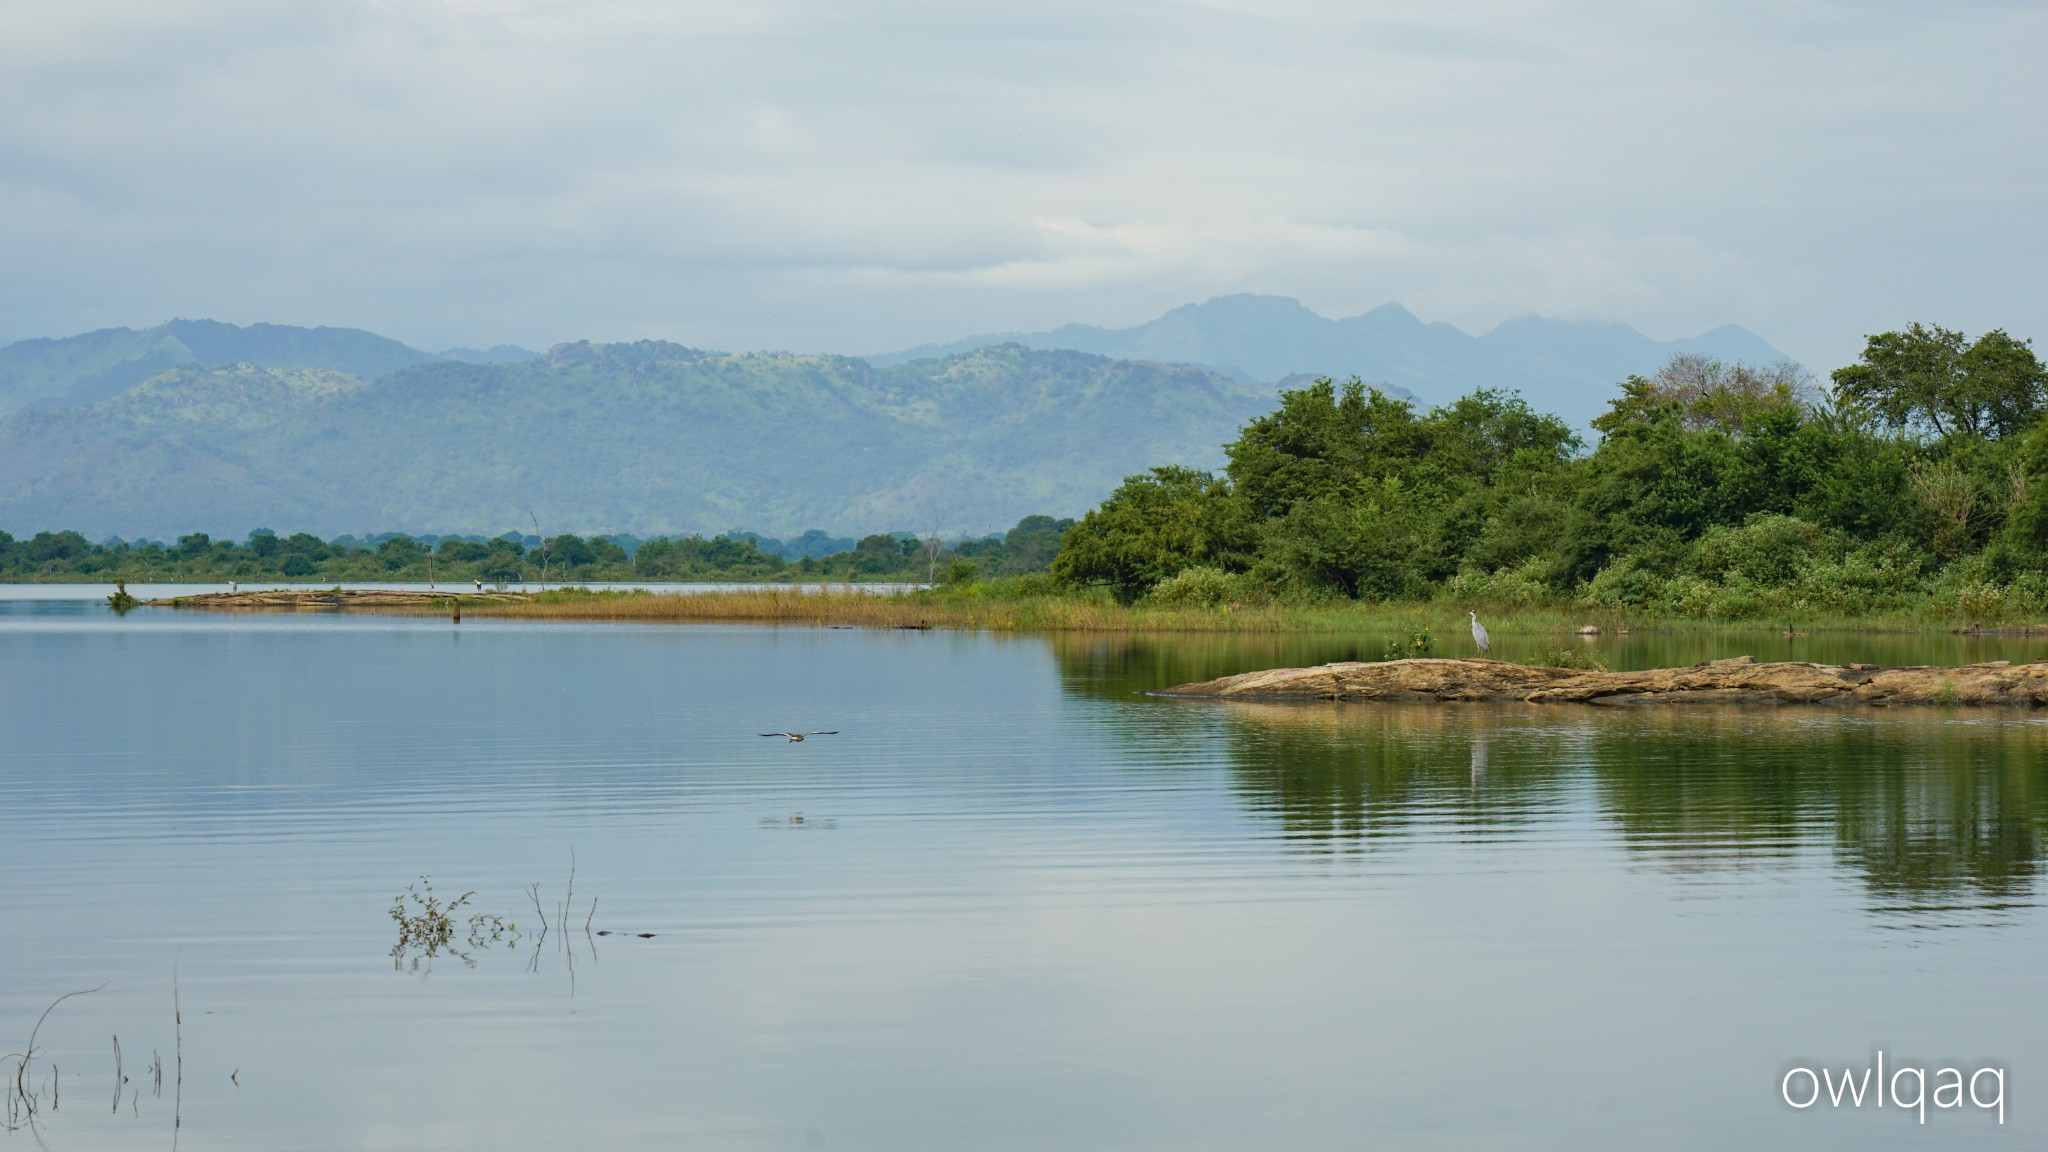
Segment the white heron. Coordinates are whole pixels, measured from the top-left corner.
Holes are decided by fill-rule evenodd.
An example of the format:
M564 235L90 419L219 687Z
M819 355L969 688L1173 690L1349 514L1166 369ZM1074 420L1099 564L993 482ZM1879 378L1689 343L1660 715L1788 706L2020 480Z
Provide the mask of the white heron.
M801 742L809 736L828 734L837 734L837 730L822 730L824 731L794 732L773 732L761 733L762 736L785 736L789 742Z
M1471 619L1471 631L1473 639L1482 654L1490 652L1490 643L1487 631L1483 625L1477 621L1476 612L1468 610L1468 615Z

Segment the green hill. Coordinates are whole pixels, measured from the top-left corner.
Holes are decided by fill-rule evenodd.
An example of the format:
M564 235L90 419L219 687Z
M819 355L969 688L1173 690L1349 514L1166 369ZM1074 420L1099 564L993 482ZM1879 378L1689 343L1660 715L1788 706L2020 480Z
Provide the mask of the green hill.
M284 369L315 368L371 378L405 367L429 362L437 358L387 338L356 329L255 324L245 327L208 320L176 320L148 329L105 329L63 339L31 339L0 347L0 417L30 408L78 407L103 401L156 374L176 367L223 367L238 364Z
M426 532L495 532L528 527L531 508L546 531L715 532L742 526L775 535L821 526L844 532L936 527L950 534L1006 527L1030 512L1075 513L1100 500L1126 474L1163 460L1212 466L1239 425L1272 406L1272 391L1196 369L1002 345L881 368L839 356L726 355L659 342L561 345L533 362L485 365L439 360L372 375L324 366L215 368L187 360L93 405L24 410L0 422L0 526L15 532L74 527L91 535L162 536L202 529L233 536L260 526L327 534L397 529ZM100 334L100 351L72 362L130 364L162 347L138 342L150 333Z

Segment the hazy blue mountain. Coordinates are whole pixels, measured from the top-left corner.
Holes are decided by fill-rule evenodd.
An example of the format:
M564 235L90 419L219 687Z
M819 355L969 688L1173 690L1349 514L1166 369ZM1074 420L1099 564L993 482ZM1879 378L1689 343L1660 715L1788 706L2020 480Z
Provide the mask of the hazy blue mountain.
M438 353L439 358L477 364L517 363L540 358L542 354L516 345L500 344L484 350L469 348L450 348Z
M355 329L257 324L246 327L206 320L176 320L148 329L105 329L63 339L30 339L0 347L0 416L33 407L60 408L95 404L167 369L186 366L217 367L238 364L287 369L322 369L368 379L432 360L436 357L373 333Z
M1041 333L1000 333L869 358L878 366L961 351L992 342L1010 342L1041 349L1073 349L1107 356L1203 366L1243 380L1278 381L1291 376L1351 376L1408 390L1423 404L1441 403L1483 387L1518 391L1533 405L1582 425L1604 410L1617 382L1632 373L1650 373L1678 352L1698 352L1724 359L1766 363L1785 358L1762 339L1737 326L1725 326L1687 340L1654 341L1625 324L1553 321L1534 317L1510 321L1474 338L1448 323L1425 323L1396 303L1357 316L1333 320L1318 315L1291 298L1235 294L1177 308L1146 324L1116 330L1076 324Z
M545 531L718 532L738 525L785 538L818 526L845 534L906 528L955 534L1005 529L1026 513L1077 514L1101 500L1124 475L1166 462L1216 466L1242 422L1271 408L1273 393L1205 370L1006 345L884 367L837 356L726 355L657 342L561 345L536 361L482 366L441 359L369 379L323 368L173 367L93 406L26 410L0 421L0 527L17 534L68 526L94 536L163 536L197 529L236 537L258 526L328 535L397 529L448 533L504 531L536 511Z
M539 511L549 531L718 532L739 524L775 536L821 527L837 534L908 528L968 532L1003 528L1027 513L1077 514L1097 502L1125 475L1164 462L1214 467L1244 421L1271 408L1275 383L1353 374L1432 404L1483 386L1518 390L1534 405L1582 423L1603 409L1616 381L1687 350L1754 362L1779 359L1773 348L1736 326L1678 342L1654 342L1625 325L1515 320L1475 338L1447 324L1425 324L1397 305L1329 321L1285 297L1233 296L1176 309L1149 324L1119 330L1077 325L991 345L987 339L867 360L836 356L726 355L658 342L560 345L543 356L509 345L432 355L362 330L187 321L0 346L0 527L17 533L59 527L126 536L211 530L498 532Z

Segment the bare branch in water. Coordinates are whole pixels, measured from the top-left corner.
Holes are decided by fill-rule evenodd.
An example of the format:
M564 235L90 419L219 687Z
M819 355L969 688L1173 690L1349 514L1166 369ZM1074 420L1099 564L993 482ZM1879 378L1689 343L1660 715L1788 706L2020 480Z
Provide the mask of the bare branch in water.
M25 1125L33 1128L36 1116L41 1108L41 1092L32 1089L31 1068L38 1053L37 1042L40 1029L57 1006L70 998L96 992L106 987L109 981L98 986L65 994L50 1002L33 1027L23 1052L8 1054L0 1059L15 1059L17 1065L6 1103L8 1117L0 1122L0 1129L15 1130ZM51 1109L57 1106L57 1068L52 1064Z

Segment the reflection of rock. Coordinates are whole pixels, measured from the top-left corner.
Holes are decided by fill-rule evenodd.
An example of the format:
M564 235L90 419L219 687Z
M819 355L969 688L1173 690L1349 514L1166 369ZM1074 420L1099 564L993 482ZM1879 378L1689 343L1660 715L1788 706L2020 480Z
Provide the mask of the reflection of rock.
M2014 665L2005 661L1956 667L1879 668L1873 665L1825 665L1801 662L1759 663L1743 657L1675 668L1620 672L1591 672L1478 659L1411 659L1253 672L1164 690L1157 695L1258 700L1391 700L1569 702L1613 705L1651 703L2048 705L2048 662Z

